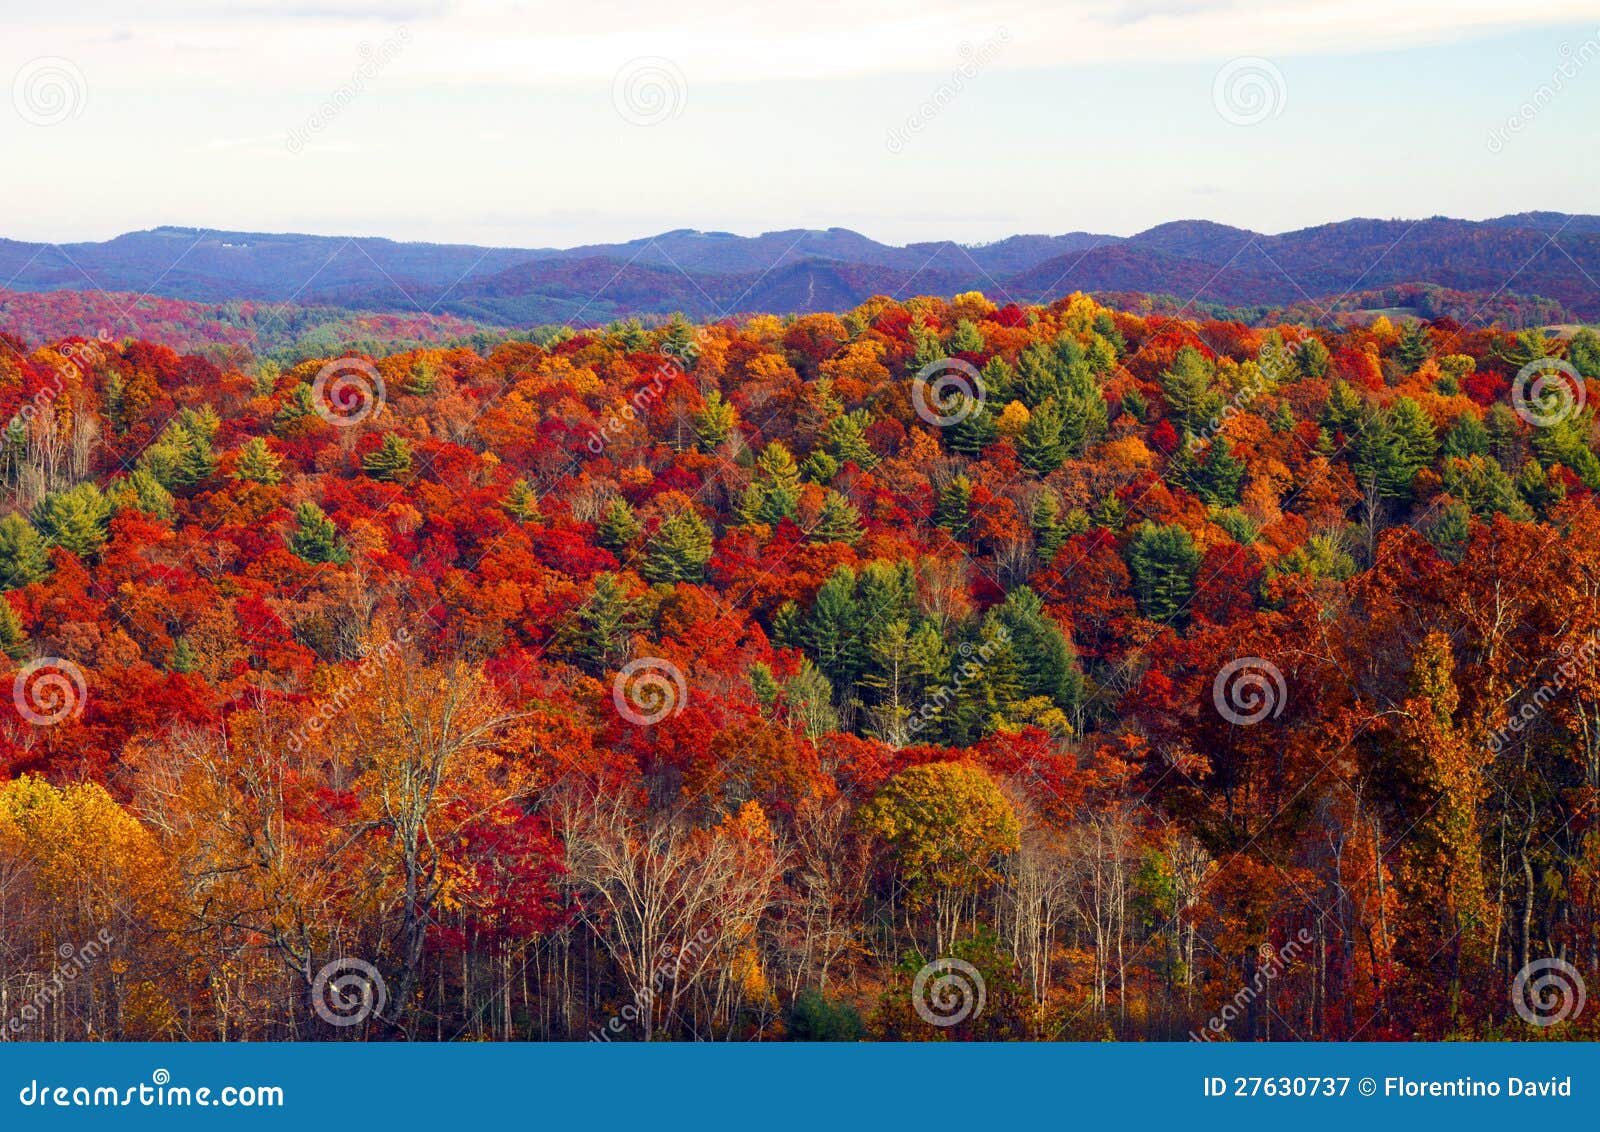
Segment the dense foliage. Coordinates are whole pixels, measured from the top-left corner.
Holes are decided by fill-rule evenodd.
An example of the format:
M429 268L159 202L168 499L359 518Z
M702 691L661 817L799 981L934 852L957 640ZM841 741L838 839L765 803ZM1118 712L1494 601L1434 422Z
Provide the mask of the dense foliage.
M355 1036L543 1038L1384 1038L1530 1034L1509 996L1517 972L1551 956L1599 974L1600 530L1592 414L1513 398L1520 371L1552 354L1590 382L1600 379L1600 341L1419 322L1315 330L1127 315L1076 295L1044 308L1000 307L973 292L948 301L875 299L846 314L561 334L546 343L223 366L140 340L0 348L1 641L18 710L0 713L0 980L7 1014L36 1003L19 1036L212 1039ZM335 1028L307 1004L326 963L370 962L386 994L361 1027ZM933 960L960 960L983 979L983 1009L935 1027L913 999ZM57 991L40 990L61 955L110 937ZM1595 1036L1590 1014L1541 1033ZM330 372L354 379L366 399L344 400Z

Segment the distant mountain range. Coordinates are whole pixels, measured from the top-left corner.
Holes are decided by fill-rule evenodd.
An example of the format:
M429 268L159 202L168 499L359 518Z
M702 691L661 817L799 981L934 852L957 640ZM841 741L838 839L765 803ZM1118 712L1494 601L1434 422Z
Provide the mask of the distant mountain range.
M755 236L680 230L619 244L527 249L394 242L386 239L229 232L170 227L126 234L104 242L55 245L0 240L0 286L11 292L101 291L137 297L214 304L248 303L445 319L445 326L595 325L623 317L683 313L699 320L754 312L797 313L845 310L878 293L900 297L981 290L998 302L1046 302L1074 291L1169 296L1194 309L1240 308L1257 316L1292 306L1300 314L1350 308L1351 298L1411 285L1463 294L1464 306L1539 297L1538 315L1600 319L1600 216L1531 212L1477 222L1438 217L1418 221L1353 219L1273 236L1205 221L1170 222L1129 237L1077 232L1053 236L1021 235L979 246L943 241L892 247L846 229L778 231ZM13 293L10 309L28 305Z

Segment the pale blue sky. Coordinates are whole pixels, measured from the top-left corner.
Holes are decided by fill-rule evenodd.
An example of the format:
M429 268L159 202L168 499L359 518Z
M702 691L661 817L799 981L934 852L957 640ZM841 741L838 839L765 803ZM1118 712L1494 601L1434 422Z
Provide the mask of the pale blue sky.
M692 5L312 2L301 5L211 5L155 0L136 19L124 4L60 2L41 13L5 2L0 71L12 97L0 103L0 236L65 241L166 224L535 246L624 239L677 227L753 231L843 225L889 242L941 238L982 241L1018 232L1132 232L1166 220L1197 216L1274 232L1357 215L1482 217L1529 209L1600 212L1600 16L1578 4L1312 2L1268 5L1245 1L972 5L836 3L743 6L733 23ZM1239 56L1264 59L1265 120L1236 125L1250 110L1213 91L1219 71ZM640 102L625 83L630 72L660 82L665 102ZM1532 101L1543 103L1518 133L1505 124Z

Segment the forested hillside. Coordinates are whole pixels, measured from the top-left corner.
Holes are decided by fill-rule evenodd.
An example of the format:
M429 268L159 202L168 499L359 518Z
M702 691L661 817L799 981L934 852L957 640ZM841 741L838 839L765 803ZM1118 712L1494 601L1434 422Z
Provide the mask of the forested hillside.
M1600 339L1380 318L1366 326L1263 328L1113 311L1080 294L1028 308L967 293L951 299L870 300L847 313L608 328L486 348L318 357L288 368L237 351L227 366L149 341L0 337L1 647L16 709L0 713L0 980L11 1038L980 1039L1596 1038L1595 1011L1563 1021L1524 992L1551 960L1600 976L1600 515L1590 382L1600 380ZM358 1025L327 1010L330 968L360 982Z
M488 346L509 336L511 332L438 313L383 314L338 308L246 301L204 303L151 297L143 294L68 290L23 292L0 289L0 327L29 341L52 341L68 337L105 338L133 333L185 352L202 352L222 365L260 355L293 361L354 349L373 354L385 354L404 349L471 342Z
M622 243L534 249L412 243L357 236L318 236L161 227L95 243L41 244L0 239L0 279L19 291L122 292L132 296L190 300L207 304L284 303L437 318L446 316L499 326L600 325L619 318L671 315L716 319L747 312L842 313L878 294L958 293L977 287L1006 302L1049 303L1075 291L1178 296L1173 310L1202 306L1270 309L1315 302L1313 313L1285 316L1287 322L1319 317L1368 292L1426 292L1415 315L1534 326L1541 313L1569 311L1578 319L1600 318L1600 216L1528 213L1477 222L1437 216L1418 220L1352 219L1274 235L1198 220L1169 222L1127 237L1080 232L1014 236L981 245L939 240L894 246L843 228L774 230L756 236L678 229Z

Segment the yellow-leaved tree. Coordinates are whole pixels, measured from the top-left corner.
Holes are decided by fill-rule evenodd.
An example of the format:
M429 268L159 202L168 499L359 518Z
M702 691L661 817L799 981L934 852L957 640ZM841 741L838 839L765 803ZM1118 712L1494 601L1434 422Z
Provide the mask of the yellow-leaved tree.
M907 894L905 906L907 928L916 939L911 914L932 909L934 953L942 955L958 937L963 921L975 921L979 897L986 888L1000 880L999 863L1019 848L1020 824L1011 804L982 767L960 763L931 763L909 768L895 775L859 813L860 826L887 845Z

